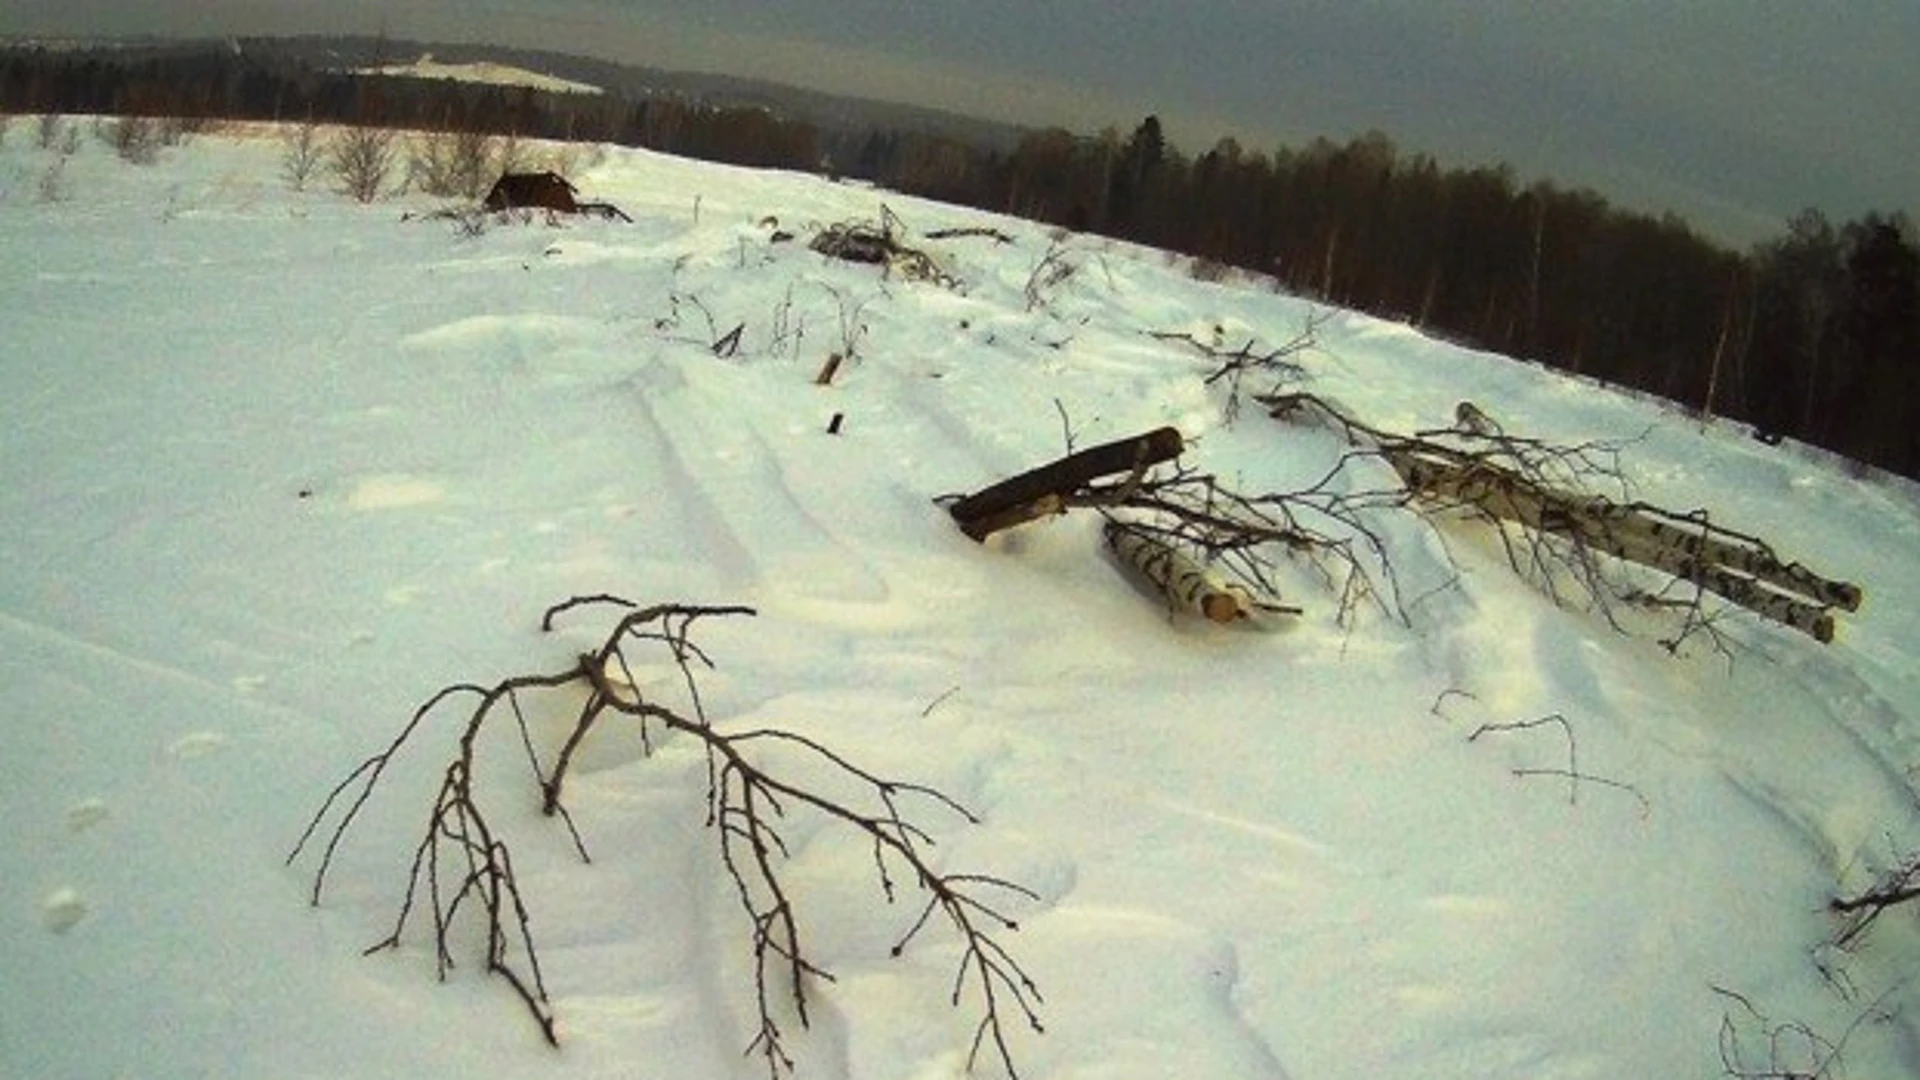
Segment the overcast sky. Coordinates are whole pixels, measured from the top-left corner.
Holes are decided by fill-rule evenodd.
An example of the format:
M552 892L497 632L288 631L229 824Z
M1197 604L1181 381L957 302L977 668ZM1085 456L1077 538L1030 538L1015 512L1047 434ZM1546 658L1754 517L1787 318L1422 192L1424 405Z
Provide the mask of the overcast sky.
M1870 209L1920 211L1920 0L1043 0L193 0L8 0L0 14L0 34L50 34L383 32L398 38L501 41L666 67L750 75L1091 132L1110 125L1127 132L1147 113L1160 114L1175 145L1193 155L1228 133L1253 149L1381 129L1404 149L1428 151L1450 166L1509 161L1523 178L1594 188L1620 205L1678 212L1712 234L1738 243L1779 233L1791 212L1811 204L1842 221Z

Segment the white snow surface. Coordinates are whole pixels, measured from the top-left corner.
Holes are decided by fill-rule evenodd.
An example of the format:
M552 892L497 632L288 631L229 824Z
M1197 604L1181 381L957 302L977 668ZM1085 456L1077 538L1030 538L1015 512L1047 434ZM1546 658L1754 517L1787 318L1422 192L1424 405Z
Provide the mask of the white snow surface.
M509 835L562 1035L556 1050L458 935L454 971L436 981L430 925L416 921L399 950L360 955L389 931L462 711L439 712L387 774L311 907L312 860L282 861L327 792L442 686L565 668L608 624L590 613L541 634L543 608L575 594L754 606L758 616L700 623L707 711L722 729L786 726L885 776L938 786L981 818L917 811L944 868L1003 876L1033 890L1004 942L1041 988L1043 1035L1009 1018L1023 1078L1704 1077L1826 1064L1832 1076L1920 1075L1913 919L1893 912L1852 952L1833 951L1829 897L1863 888L1920 844L1912 771L1920 764L1920 504L1912 488L1376 318L1323 310L1250 281L1198 282L1180 260L1085 236L1057 240L1072 275L1026 295L1055 238L1038 226L801 175L746 171L608 147L572 179L636 220L495 225L478 237L402 214L435 206L414 196L365 205L280 180L278 143L254 132L201 137L136 168L89 138L43 200L51 158L15 125L0 148L0 469L0 770L0 1073L8 1077L756 1077L749 930L705 824L704 766L691 741L599 732L568 791L592 863L538 809L518 739L505 724L483 737L484 796ZM1284 580L1304 616L1261 631L1172 617L1102 554L1097 517L1078 512L974 544L935 503L1086 445L1171 423L1190 440L1185 461L1258 492L1316 480L1341 452L1330 436L1245 410L1230 424L1205 358L1152 330L1278 345L1323 315L1302 383L1384 429L1442 426L1466 397L1514 431L1562 440L1631 440L1621 461L1638 497L1747 531L1867 594L1830 646L1737 612L1721 620L1733 660L1702 646L1680 656L1550 601L1515 576L1486 529L1380 517L1414 611L1336 623L1337 598L1305 569ZM919 905L882 899L865 844L793 812L787 878L811 955L837 978L813 985L813 1027L787 1032L800 1077L927 1080L966 1074L976 999L949 1004L958 945L940 926L889 956ZM803 244L824 223L877 218L884 202L913 230L989 225L1013 237L930 241L960 290L822 258ZM532 716L536 736L557 738L571 704ZM832 386L813 383L828 353L851 348ZM1558 714L1559 726L1469 734ZM740 324L737 354L708 346Z

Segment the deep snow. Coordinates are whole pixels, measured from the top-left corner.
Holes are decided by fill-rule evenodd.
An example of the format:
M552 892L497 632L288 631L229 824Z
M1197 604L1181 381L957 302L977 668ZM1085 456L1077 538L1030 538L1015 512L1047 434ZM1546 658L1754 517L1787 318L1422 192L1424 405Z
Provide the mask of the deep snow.
M573 594L754 605L759 616L705 626L707 708L723 727L790 726L881 773L941 787L985 820L925 814L945 865L1005 876L1036 891L1008 944L1042 987L1047 1033L1014 1041L1023 1077L1681 1077L1798 1067L1805 1031L1844 1045L1845 1076L1920 1075L1912 919L1891 916L1851 955L1821 948L1838 925L1822 908L1920 845L1912 771L1920 762L1920 504L1912 489L1583 383L1239 282L1197 282L1175 258L815 178L729 169L625 150L574 151L574 179L636 220L499 226L465 238L412 195L361 207L325 190L287 191L275 141L257 131L202 137L135 168L89 138L59 174L17 121L1 144L0 661L11 719L1 727L0 1072L8 1076L754 1076L747 929L705 829L701 757L673 740L648 758L631 732L597 736L569 793L595 862L583 866L536 799L504 729L487 784L512 837L564 1043L549 1050L506 987L468 963L439 985L423 928L398 953L359 954L387 931L458 718L450 712L394 768L310 909L310 864L281 861L325 792L440 686L562 667L603 625L538 634L539 611ZM1305 384L1385 429L1435 427L1471 398L1516 433L1631 441L1623 465L1641 499L1712 515L1867 591L1831 647L1744 615L1725 620L1733 662L1706 648L1681 657L1550 602L1512 575L1486 531L1382 519L1417 605L1409 626L1375 612L1336 626L1335 599L1304 571L1286 581L1305 617L1264 633L1172 619L1100 553L1097 520L1072 514L976 546L933 503L1087 444L1173 423L1190 439L1188 460L1256 492L1316 478L1340 451L1330 437L1245 411L1230 425L1202 358L1150 330L1283 344L1321 316ZM815 959L833 971L812 1030L791 1039L802 1077L927 1078L962 1074L974 1014L947 1004L956 952L948 936L887 956L916 906L881 902L864 846L796 822L791 880ZM991 224L1015 238L931 241L964 292L822 259L802 242L824 223L876 218L883 202L915 230ZM1555 726L1468 737L1470 732L1560 714L1588 784L1517 770L1565 768L1569 743ZM1027 284L1050 250L1075 269L1028 304ZM831 387L812 384L828 353L852 350ZM739 353L716 358L708 344L739 324Z

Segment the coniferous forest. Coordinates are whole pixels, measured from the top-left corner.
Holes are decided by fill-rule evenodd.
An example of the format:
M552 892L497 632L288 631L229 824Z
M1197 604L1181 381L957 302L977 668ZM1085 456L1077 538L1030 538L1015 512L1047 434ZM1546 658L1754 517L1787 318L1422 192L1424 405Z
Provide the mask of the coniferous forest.
M1409 322L1435 335L1659 395L1691 411L1748 422L1763 440L1792 437L1892 471L1920 478L1920 242L1911 219L1891 210L1836 224L1815 208L1796 214L1777 237L1740 252L1703 237L1681 219L1625 211L1594 191L1517 178L1508 166L1445 167L1428 155L1402 153L1385 134L1267 150L1224 139L1196 155L1172 145L1153 116L1126 132L1025 131L1016 141L971 139L948 132L811 121L757 105L725 104L674 94L565 94L483 84L351 74L261 41L187 47L0 48L0 114L88 114L329 123L616 143L743 165L816 171L1192 255L1200 272L1252 271L1295 293Z

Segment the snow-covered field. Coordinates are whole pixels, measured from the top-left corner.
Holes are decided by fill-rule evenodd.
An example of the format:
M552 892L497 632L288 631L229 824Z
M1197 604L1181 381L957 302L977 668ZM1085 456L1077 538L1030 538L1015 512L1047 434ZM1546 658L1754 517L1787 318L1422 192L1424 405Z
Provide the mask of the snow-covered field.
M756 1077L749 929L704 822L705 766L691 740L597 733L568 791L592 864L538 808L518 738L504 725L483 741L484 797L509 835L563 1041L551 1050L504 981L485 976L463 937L448 981L436 983L430 924L415 923L400 951L360 954L389 931L461 714L447 710L398 758L335 862L323 905L307 905L314 861L282 862L326 792L444 685L562 669L607 629L590 613L542 635L540 611L574 594L754 606L759 615L701 624L707 712L722 729L785 726L887 776L938 786L982 818L916 811L944 868L1003 876L1033 890L1005 943L1040 986L1045 1033L1011 1032L1023 1078L1700 1077L1813 1069L1823 1041L1844 1050L1825 1075L1920 1075L1920 939L1896 912L1850 954L1822 947L1838 926L1823 906L1920 847L1920 499L1902 483L1856 480L1834 465L1368 317L1323 311L1304 384L1384 429L1442 426L1468 397L1513 431L1564 440L1621 439L1635 495L1679 511L1697 508L1867 592L1830 647L1740 613L1721 621L1734 660L1703 646L1682 657L1551 603L1513 576L1490 533L1382 515L1396 567L1418 600L1407 623L1368 609L1342 628L1336 598L1304 570L1284 580L1304 616L1261 631L1172 618L1102 553L1098 519L1082 512L973 544L934 502L1093 443L1172 423L1190 440L1185 461L1257 493L1315 480L1340 452L1330 436L1245 410L1231 425L1198 351L1150 331L1277 346L1297 336L1316 310L1248 283L1204 284L1161 255L1070 236L1053 253L1072 273L1034 275L1054 241L1039 227L828 182L609 149L574 179L636 221L494 226L478 237L400 215L434 204L287 191L271 138L205 136L134 168L89 138L56 178L19 121L0 147L0 669L7 719L0 727L0 1074L9 1077ZM977 1003L948 1004L958 946L938 925L891 957L918 904L882 900L866 845L794 813L788 881L812 957L837 977L815 987L812 1030L788 1033L801 1077L895 1080L963 1075ZM883 201L916 231L991 224L1014 237L927 241L964 287L956 291L813 255L803 241L822 224L877 217ZM830 387L813 383L829 353L852 351ZM1559 714L1559 725L1470 734ZM533 729L557 738L561 705ZM741 325L737 353L709 345Z

